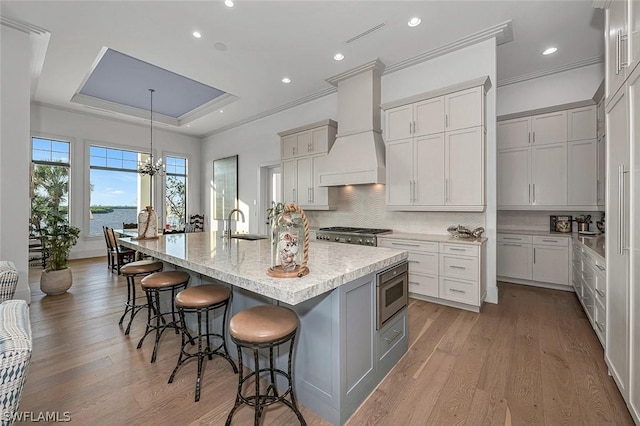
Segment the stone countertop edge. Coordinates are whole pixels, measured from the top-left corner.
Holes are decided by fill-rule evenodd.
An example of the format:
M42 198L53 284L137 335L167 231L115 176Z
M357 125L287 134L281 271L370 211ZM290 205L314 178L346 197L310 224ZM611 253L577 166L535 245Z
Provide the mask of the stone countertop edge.
M395 232L377 235L378 239L397 239L432 242L455 243L477 245L482 245L489 239L485 237L477 238L457 238L447 234L424 234L400 232Z
M605 234L603 233L595 236L573 235L572 237L573 241L580 244L587 249L594 255L604 262L606 261L605 252Z
M574 234L570 233L565 233L548 231L534 230L512 229L498 229L496 234L515 234L524 235L539 236L562 237L570 238Z
M122 245L136 250L166 262L206 276L285 303L291 305L295 305L335 289L350 282L408 259L408 252L403 250L354 246L341 244L338 246L348 246L351 253L358 250L385 250L390 252L371 262L370 257L365 254L358 256L354 254L355 259L347 270L338 271L319 266L313 267L313 245L324 244L335 247L335 243L313 242L310 251L309 274L300 278L277 278L271 277L266 273L269 263L253 257L255 266L240 273L235 271L217 267L213 258L210 264L199 262L195 262L148 247L144 244L157 244L157 240L131 240L131 238L120 238ZM238 244L257 244L261 241L242 241ZM326 250L331 254L335 250ZM269 244L268 240L260 240L265 242ZM325 257L323 252L319 257Z

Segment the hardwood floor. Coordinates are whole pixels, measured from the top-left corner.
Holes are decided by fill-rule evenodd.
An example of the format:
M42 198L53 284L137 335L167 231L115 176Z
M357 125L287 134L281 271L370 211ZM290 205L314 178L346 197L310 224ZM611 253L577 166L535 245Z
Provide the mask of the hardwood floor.
M411 299L409 310L409 351L349 421L347 425L442 425L446 424L499 425L521 424L534 425L633 425L632 420L612 379L608 376L602 349L573 293L500 283L500 305L484 304L481 315ZM147 341L139 351L136 344L144 329L143 318L137 316L129 336L125 336L118 324L126 294L126 280L107 271L106 258L72 261L74 284L68 293L60 296L46 296L39 291L40 268L32 268L29 278L32 290L31 313L34 349L20 410L30 412L69 412L72 424L173 424L178 425L223 424L233 404L237 380L225 360L218 358L206 363L200 402L194 403L196 363L189 363L179 371L173 384L166 383L176 361L179 337L171 333L165 334L160 343L157 363L149 364L153 341ZM263 425L296 424L295 416L285 407L272 407L265 414ZM252 424L253 413L247 408L241 408L234 418L234 425ZM309 425L327 425L324 420L302 406L303 414Z

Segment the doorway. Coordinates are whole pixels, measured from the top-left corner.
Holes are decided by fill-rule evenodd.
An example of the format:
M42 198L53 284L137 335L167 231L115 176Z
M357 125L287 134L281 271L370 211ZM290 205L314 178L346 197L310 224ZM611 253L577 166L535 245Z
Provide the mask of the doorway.
M277 203L282 202L282 192L281 171L281 167L280 163L275 163L266 165L260 166L260 204L259 225L258 229L259 233L267 235L269 234L269 224L267 218L267 210Z

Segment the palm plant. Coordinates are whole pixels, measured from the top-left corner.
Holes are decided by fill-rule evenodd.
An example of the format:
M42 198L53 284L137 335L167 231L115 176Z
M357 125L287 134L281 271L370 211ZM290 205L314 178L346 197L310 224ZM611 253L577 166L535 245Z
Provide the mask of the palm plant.
M46 271L53 271L62 270L67 268L67 263L71 248L77 242L80 231L80 229L69 224L66 218L59 213L51 212L44 217L44 224L41 229L41 237L43 249L46 257Z

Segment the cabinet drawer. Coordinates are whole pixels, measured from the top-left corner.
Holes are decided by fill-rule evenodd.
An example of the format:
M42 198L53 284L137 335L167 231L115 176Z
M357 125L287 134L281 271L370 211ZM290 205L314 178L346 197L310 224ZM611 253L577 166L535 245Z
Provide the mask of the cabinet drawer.
M532 240L532 236L528 235L506 234L497 234L497 242L518 243L531 244Z
M582 300L585 311L589 319L593 324L595 315L595 300L593 291L587 287L583 287L583 295Z
M436 253L438 252L438 243L436 242L409 240L392 239L383 238L378 239L378 246L383 247L401 249L411 251L416 251Z
M408 290L410 294L413 293L420 295L435 297L438 297L438 275L426 275L410 273L409 276Z
M533 244L543 245L547 245L562 246L568 247L569 241L569 237L555 237L537 236L533 236Z
M409 268L409 273L415 273L438 274L438 253L423 253L410 251L408 256Z
M378 355L379 359L384 358L386 354L390 352L394 347L404 340L407 332L406 321L406 315L396 315L396 317L383 327L378 337Z
M478 306L480 302L478 292L478 283L476 282L455 279L444 277L440 277L439 282L439 297L443 299Z
M470 257L457 256L446 254L440 254L440 275L443 276L459 278L477 281L478 279L478 259Z
M447 243L440 243L440 253L444 253L451 254L467 256L473 256L478 257L479 247L475 245L467 245Z

